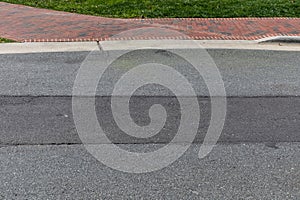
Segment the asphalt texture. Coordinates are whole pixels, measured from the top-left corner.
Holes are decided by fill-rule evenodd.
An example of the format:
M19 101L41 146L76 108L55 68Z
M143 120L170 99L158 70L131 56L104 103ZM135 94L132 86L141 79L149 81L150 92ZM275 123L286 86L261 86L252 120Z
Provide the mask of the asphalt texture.
M25 146L0 148L1 172L1 179L0 190L2 199L300 199L300 176L299 169L300 143L283 143L274 148L262 144L218 145L205 159L197 159L198 145L193 145L183 156L170 166L159 171L145 174L130 174L110 169L99 162L86 151L83 146L78 145L64 146ZM147 146L130 145L131 149L146 148Z
M75 127L72 112L72 88L78 70L89 52L14 54L0 55L0 96L1 123L0 142L0 199L138 199L142 198L149 199L300 199L300 167L299 152L300 144L299 123L300 113L299 52L262 51L246 50L208 50L219 69L223 79L227 95L227 114L223 130L217 145L207 157L199 159L197 154L208 127L211 113L207 87L201 83L195 90L198 97L201 113L198 132L194 142L185 154L171 165L159 171L143 174L130 174L111 169L95 159L82 145ZM111 87L97 87L96 112L99 122L103 125L110 140L122 148L132 151L143 152L159 148L169 142L174 136L174 130L178 128L175 122L180 119L177 100L169 91L159 88L143 88L132 97L129 109L132 118L138 125L146 125L150 122L147 111L154 102L163 105L168 114L165 126L159 134L154 137L142 139L127 136L115 126L109 107ZM129 55L123 60L119 60L116 65L122 64L126 67L136 62L136 55ZM104 82L110 84L114 82L115 76L108 76ZM198 77L191 76L191 82L197 83ZM175 62L176 67L180 67L181 63ZM177 141L178 146L185 141Z
M71 97L0 97L1 123L1 145L50 144L81 144L74 122L72 112L72 102ZM285 97L267 98L262 97L258 98L227 98L227 114L223 131L219 140L220 143L269 142L300 142L300 136L299 132L300 126L299 122L300 118L300 98L294 97ZM161 97L139 97L135 104L131 104L131 112L133 119L140 120L137 122L141 125L149 124L148 114L145 112L149 106L155 102L165 103L165 108L168 112L168 119L165 126L160 133L153 137L145 139L139 139L128 136L118 129L112 117L110 106L110 99L106 97L96 99L97 106L96 111L99 120L104 127L111 140L117 143L168 143L174 136L178 127L174 122L178 121L180 114L173 104L167 102L175 101L175 98ZM198 133L194 141L196 143L201 143L206 133L210 120L210 101L206 98L199 98L201 114Z
M252 50L209 50L208 52L217 66L222 76L225 86L227 96L300 96L300 82L299 78L300 70L299 66L300 60L300 52L291 52ZM61 53L11 54L0 55L0 81L1 85L0 92L1 95L15 96L72 96L73 86L78 70L89 53L90 52L71 52ZM123 60L118 60L124 67L133 65L138 57L149 57L148 53L141 51L134 55L129 55ZM196 90L197 95L202 96L209 96L205 84L198 84ZM169 64L178 65L178 68L182 67L180 60L175 60L168 58ZM104 87L97 91L97 95L108 95L107 88ZM157 92L149 91L151 92L143 91L142 95L149 95L153 96ZM191 76L192 81L199 81L199 77L195 77ZM113 81L114 77L108 76L107 81ZM158 58L164 60L164 54ZM100 61L96 57L95 64ZM109 54L114 55L116 51L113 51ZM150 61L155 58L150 57Z

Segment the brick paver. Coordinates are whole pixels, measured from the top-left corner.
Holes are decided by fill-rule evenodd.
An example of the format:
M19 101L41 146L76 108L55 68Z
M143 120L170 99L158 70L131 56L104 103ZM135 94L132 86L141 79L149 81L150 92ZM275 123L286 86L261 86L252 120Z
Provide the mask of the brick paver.
M8 38L19 41L35 42L42 41L91 41L112 39L172 39L188 37L195 39L211 39L234 40L253 40L273 36L289 35L290 36L300 36L300 18L211 18L207 19L195 18L187 18L137 19L115 19L84 15L35 8L19 5L11 4L0 2L0 37Z

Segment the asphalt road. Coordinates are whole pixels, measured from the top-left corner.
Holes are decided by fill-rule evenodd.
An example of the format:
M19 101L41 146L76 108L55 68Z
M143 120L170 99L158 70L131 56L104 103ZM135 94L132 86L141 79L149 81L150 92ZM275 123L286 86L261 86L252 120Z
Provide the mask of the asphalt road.
M246 50L208 50L219 69L223 79L227 95L227 115L223 131L218 144L210 154L202 160L197 157L197 152L202 142L208 126L211 113L207 89L204 84L198 84L195 90L200 103L201 117L198 133L191 148L178 160L164 169L146 174L130 174L110 169L98 161L87 152L81 143L75 128L72 112L72 88L78 69L89 52L42 53L13 55L13 54L0 55L0 95L1 125L0 140L1 144L0 153L0 199L101 199L106 198L187 199L300 199L300 182L299 153L300 138L299 129L300 107L299 52L262 51ZM146 139L138 139L124 135L113 123L109 103L109 86L97 89L96 112L100 123L108 122L105 126L109 138L123 148L133 151L144 151L157 148L170 141L177 126L173 122L180 118L176 98L171 96L168 91L155 88L145 88L136 93L130 105L131 116L139 125L145 125L150 122L146 111L153 102L162 104L168 112L168 118L165 127L157 136ZM125 66L132 64L136 58L130 54L126 59ZM114 81L114 76L108 76L106 80L108 85ZM191 82L197 83L199 77L191 76Z
M200 146L194 145L178 160L168 167L160 171L144 174L129 174L110 169L99 162L94 158L80 145L62 146L25 146L0 148L1 172L0 197L4 199L270 199L299 199L300 176L299 169L300 143L282 143L276 148L268 147L262 144L218 145L205 159L197 159L197 152ZM132 149L140 148L135 145L130 145ZM142 145L143 149L148 145Z
M0 115L1 127L1 145L17 145L58 144L81 144L75 126L72 113L72 104L71 97L2 97L0 100L0 109L2 114ZM283 142L300 142L300 136L299 132L300 126L300 98L295 97L253 98L238 98L236 97L227 99L227 115L223 131L219 140L220 143L242 143L247 142L256 143L262 142L266 143L270 142L274 143ZM145 139L138 139L122 133L113 120L110 108L110 102L108 97L97 98L97 107L96 112L111 140L117 143L167 143L174 137L173 133L177 130L176 121L180 117L180 113L174 108L175 106L166 102L174 101L174 98L142 97L138 98L138 103L131 105L131 111L132 117L139 120L140 125L149 123L148 114L141 111L146 111L150 104L156 102L165 103L165 107L168 111L169 118L167 124L158 136ZM194 143L202 143L208 127L210 119L209 99L201 98L200 103L201 116L199 129Z
M300 82L299 78L300 70L299 66L300 60L300 52L249 50L213 50L211 49L207 51L211 55L221 74L224 82L227 96L300 96ZM8 54L0 55L0 80L1 86L0 91L0 95L17 96L71 96L75 78L79 69L89 52L69 52L61 53L56 53L15 54ZM147 58L148 54L144 52L138 52L134 57L129 54L121 64L125 66L131 66L139 56ZM209 95L204 84L198 84L196 90L197 95L202 96L207 96ZM178 65L178 69L182 67L180 61L169 59L169 64ZM97 91L97 95L107 95L107 88L104 87ZM191 82L199 81L199 76L191 77ZM148 93L144 91L143 95L155 95L155 92ZM114 77L108 75L107 82L112 81ZM96 53L95 64L99 61ZM115 50L109 53L114 54ZM163 59L162 55L159 59Z

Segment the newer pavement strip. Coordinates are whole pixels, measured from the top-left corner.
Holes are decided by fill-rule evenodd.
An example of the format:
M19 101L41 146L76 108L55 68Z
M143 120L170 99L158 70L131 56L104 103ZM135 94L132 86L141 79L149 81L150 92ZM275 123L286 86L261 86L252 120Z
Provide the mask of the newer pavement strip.
M229 41L224 42L200 41L214 60L222 75L228 97L227 116L224 128L218 144L210 154L203 159L198 159L197 154L209 123L210 109L205 87L200 86L197 91L202 110L199 130L193 145L181 158L163 170L146 174L129 174L111 169L102 164L90 155L81 144L73 122L71 103L72 87L77 71L89 52L97 47L97 43L42 43L6 44L0 45L0 81L2 86L0 90L1 128L0 169L0 199L100 199L107 198L188 199L300 199L300 193L300 122L300 97L300 89L299 46L295 44L260 44L242 41L234 44ZM107 130L116 133L108 135L113 142L120 143L123 148L135 151L144 151L157 148L169 141L173 136L166 131L173 128L171 124L156 137L146 140L139 140L124 136L115 126L109 126ZM139 119L138 123L145 124L148 120L140 116L139 106L146 106L154 102L165 103L165 108L169 111L171 121L178 119L178 114L173 110L174 106L165 102L175 100L167 96L147 96L147 93L137 93L136 104L132 105L132 118ZM110 115L106 109L109 105L108 97L101 96L105 91L98 94L98 114L105 121L110 120ZM114 42L101 42L102 49L114 52L120 43L127 49L140 45L136 42L112 41ZM148 43L150 47L158 47L158 43ZM180 44L181 48L187 48Z

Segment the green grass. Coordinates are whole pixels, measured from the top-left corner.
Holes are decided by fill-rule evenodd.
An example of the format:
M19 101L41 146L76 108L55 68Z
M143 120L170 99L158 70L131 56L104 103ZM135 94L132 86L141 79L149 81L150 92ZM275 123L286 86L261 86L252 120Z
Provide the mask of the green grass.
M10 43L15 41L3 38L0 38L0 43Z
M203 17L207 18L216 17L300 17L300 0L2 0L2 1L11 3L22 4L31 6L78 13L85 14L112 17L130 18L137 17L153 18L154 17Z

